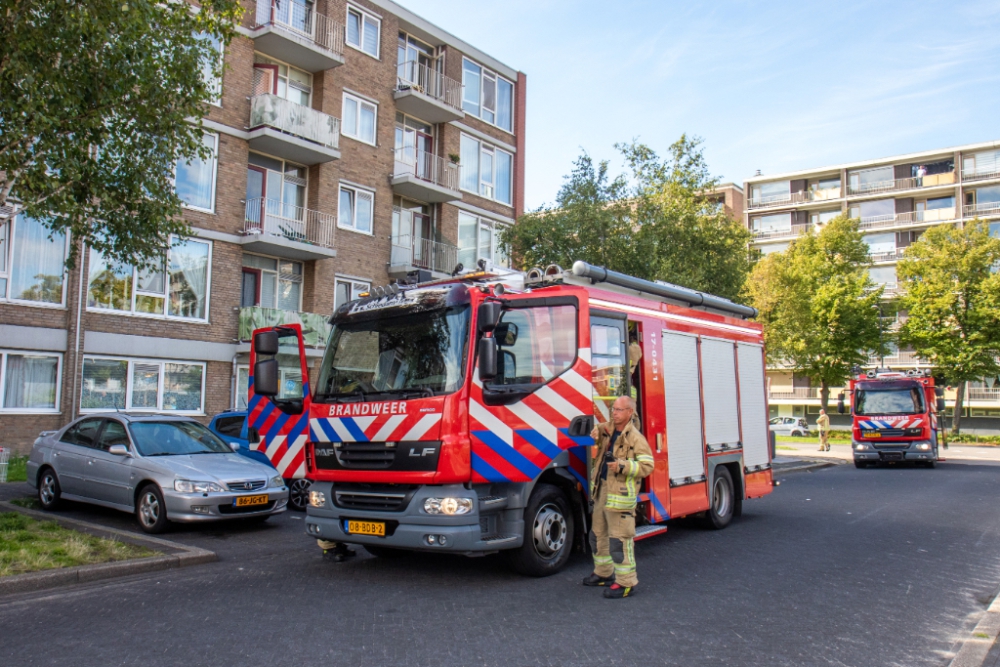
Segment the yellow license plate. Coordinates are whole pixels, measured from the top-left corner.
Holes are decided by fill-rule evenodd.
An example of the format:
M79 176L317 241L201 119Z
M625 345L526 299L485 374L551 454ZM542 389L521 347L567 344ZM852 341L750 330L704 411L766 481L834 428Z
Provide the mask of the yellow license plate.
M882 433L875 431L867 431L862 433L862 437L867 438L880 438Z
M261 505L266 505L269 501L269 497L266 493L261 495L240 496L233 499L234 507L243 507Z
M385 537L385 523L381 522L359 521L348 521L347 532L351 534L368 535Z

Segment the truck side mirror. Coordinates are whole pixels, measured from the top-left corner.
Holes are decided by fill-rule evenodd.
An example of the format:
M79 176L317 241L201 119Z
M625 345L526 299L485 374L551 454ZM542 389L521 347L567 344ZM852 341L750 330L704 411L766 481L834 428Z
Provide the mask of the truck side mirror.
M478 349L478 369L481 380L488 381L496 377L497 373L497 354L498 350L496 340L491 337L485 337L480 339Z
M269 398L273 398L277 396L279 392L279 364L276 358L260 360L255 362L254 369L253 386L255 394ZM269 354L276 354L276 350L277 346L275 344L275 352Z
M254 347L256 354L273 355L277 355L279 350L279 336L277 331L271 330L272 331L259 332L254 335Z
M938 413L944 413L946 408L945 404L945 400L942 396L936 399L936 409Z
M495 301L486 301L480 305L477 312L478 330L481 333L488 333L493 331L496 327L500 319L502 312L502 303Z
M247 437L248 443L253 444L258 444L260 441L260 435L258 429L255 427L249 427L247 433Z
M837 410L839 414L845 414L846 410L845 405L845 395L842 391L838 396Z
M936 387L935 390L935 396L940 398L945 396L945 391L943 387Z

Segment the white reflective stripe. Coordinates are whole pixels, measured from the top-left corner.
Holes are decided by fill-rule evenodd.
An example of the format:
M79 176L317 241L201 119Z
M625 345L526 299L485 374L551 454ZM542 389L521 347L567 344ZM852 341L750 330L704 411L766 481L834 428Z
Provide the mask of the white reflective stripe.
M558 441L558 429L545 419L522 402L517 402L506 407L512 413L518 417L530 427L537 431L547 440L555 446Z
M547 405L556 411L564 417L570 420L581 415L581 411L570 403L549 386L542 386L533 394Z
M268 445L265 454L269 460L273 462L276 455L286 438L286 435L277 435Z
M618 311L627 311L663 319L695 324L702 326L761 336L761 331L754 329L716 322L654 310L623 305L619 303L611 302L598 299L591 299L590 304Z
M293 474L289 475L284 475L285 479L300 479L305 477L306 471L305 461L303 460L299 465Z
M436 413L423 416L400 440L409 441L420 440L430 428L438 422L442 417L442 413Z
M314 442L329 442L329 438L320 424L320 419L310 419L310 429Z
M371 440L374 442L382 442L386 441L401 423L406 419L406 415L394 415L381 427L377 433L372 436Z
M574 370L569 370L558 377L565 382L576 391L589 401L593 401L594 390L590 380L584 378Z
M374 422L377 417L375 416L367 416L363 417L353 417L355 423L361 431L367 435L367 431L370 425Z
M300 435L286 451L280 462L275 466L282 475L285 476L286 470L292 463L296 457L302 450L306 442L306 438L304 435Z
M478 387L482 388L483 384L478 371L478 367L474 369L473 384Z
M342 442L355 442L356 438L351 433L343 423L340 418L334 418L327 420Z
M585 361L588 366L591 365L591 348L578 348L578 354L579 358Z
M484 426L484 427L509 445L513 445L513 430L490 412L482 405L474 400L470 400L470 416Z
M600 421L605 422L610 420L610 411L608 406L605 402L601 400L602 401L593 401L594 406L596 407L598 412L600 416Z

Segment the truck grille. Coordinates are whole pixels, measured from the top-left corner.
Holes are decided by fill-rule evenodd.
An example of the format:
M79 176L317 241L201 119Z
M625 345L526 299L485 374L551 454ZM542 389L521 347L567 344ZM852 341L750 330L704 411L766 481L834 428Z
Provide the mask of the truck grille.
M338 460L344 468L381 469L390 467L395 459L396 453L395 442L391 448L386 442L342 442L337 445Z
M405 510L411 499L416 487L405 486L381 487L374 485L359 485L359 487L335 487L334 492L334 503L341 508L355 510L392 512Z
M239 492L254 491L263 488L266 484L266 480L255 480L253 481L230 482L227 485L230 491Z

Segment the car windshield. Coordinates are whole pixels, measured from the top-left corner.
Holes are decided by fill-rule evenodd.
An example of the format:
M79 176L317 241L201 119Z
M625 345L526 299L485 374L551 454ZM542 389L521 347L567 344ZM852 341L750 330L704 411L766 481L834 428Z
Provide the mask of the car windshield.
M855 415L897 415L918 414L924 412L922 393L919 388L911 388L879 389L857 389Z
M133 439L140 455L147 456L185 455L196 454L232 453L232 449L206 427L197 422L177 421L143 421L131 423L129 427L132 433Z
M432 395L454 392L460 386L464 376L469 334L470 306L465 305L428 311L385 310L376 317L334 323L319 378L315 398L317 402L348 396L357 396L362 400L372 397L382 399L392 396Z

